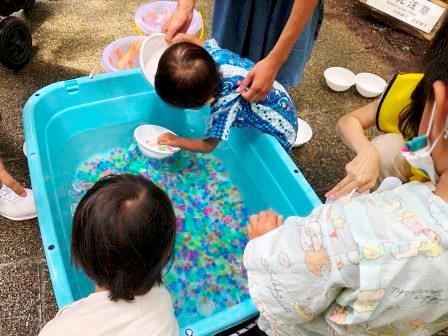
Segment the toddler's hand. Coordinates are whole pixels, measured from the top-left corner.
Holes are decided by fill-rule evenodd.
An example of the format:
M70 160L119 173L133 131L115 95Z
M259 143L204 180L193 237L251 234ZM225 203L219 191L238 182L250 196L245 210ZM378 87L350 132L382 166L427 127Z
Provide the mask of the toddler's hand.
M253 239L263 235L275 229L281 225L283 221L282 216L278 215L271 210L267 211L263 211L256 215L252 215L250 218L250 223L248 227L248 235L249 239Z
M174 134L169 132L162 134L158 137L157 142L160 145L165 145L175 147L179 147L178 141L178 137Z

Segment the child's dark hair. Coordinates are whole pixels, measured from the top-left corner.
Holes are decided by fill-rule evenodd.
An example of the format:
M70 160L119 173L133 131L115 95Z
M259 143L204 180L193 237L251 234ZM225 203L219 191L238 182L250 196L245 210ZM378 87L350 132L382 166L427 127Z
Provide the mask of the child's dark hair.
M434 38L424 58L424 75L411 95L411 102L408 106L404 108L399 117L399 128L405 139L409 139L418 135L418 131L421 119L427 99L434 100L433 83L439 79L448 84L448 17L446 17L441 27Z
M162 55L159 61L158 68L155 77L155 89L157 93L163 101L170 105L181 108L196 108L204 106L210 99L216 97L220 90L221 84L221 76L217 64L204 48L188 42L182 42L170 46Z
M110 299L114 301L121 299L129 301L133 300L135 296L145 294L155 286L162 283L162 270L172 258L175 243L176 225L174 210L168 196L158 187L153 183L140 176L126 174L109 176L98 181L86 194L81 200L75 212L73 223L71 252L73 264L80 266L91 279L95 281L97 285L108 290Z

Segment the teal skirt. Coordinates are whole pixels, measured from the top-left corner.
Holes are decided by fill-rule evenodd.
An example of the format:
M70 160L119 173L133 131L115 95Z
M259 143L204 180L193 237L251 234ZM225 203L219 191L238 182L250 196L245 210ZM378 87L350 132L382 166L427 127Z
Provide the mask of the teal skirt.
M255 62L265 58L273 48L278 40L286 24L295 0L215 0L212 29L212 36L222 48L228 49ZM321 0L309 20L305 28L292 50L287 61L283 66L275 79L285 86L296 86L301 80L306 63L311 55L323 15L323 0Z

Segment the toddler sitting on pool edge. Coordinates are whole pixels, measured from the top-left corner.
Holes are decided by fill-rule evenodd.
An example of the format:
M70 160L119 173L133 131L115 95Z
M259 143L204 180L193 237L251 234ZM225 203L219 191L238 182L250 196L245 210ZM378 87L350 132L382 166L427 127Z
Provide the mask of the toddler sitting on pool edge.
M181 108L199 108L211 103L211 110L208 128L204 140L182 138L170 133L162 134L158 139L159 144L172 146L195 152L211 152L221 140L227 140L231 127L252 128L274 136L288 153L295 140L298 128L296 110L286 90L276 81L266 99L257 103L248 103L237 90L241 82L255 64L251 60L242 58L230 51L219 48L215 40L204 42L190 35L178 34L175 39L175 44L169 47L163 54L159 62L155 78L155 88L157 93L163 101L170 105Z
M174 251L176 228L175 214L169 198L158 186L141 176L122 174L103 178L94 185L81 200L74 214L72 233L71 256L75 265L79 266L96 285L96 291L88 296L63 308L42 330L38 336L66 336L70 335L87 336L91 335L104 336L147 335L158 336L178 336L179 332L170 295L162 283L162 269L171 261Z

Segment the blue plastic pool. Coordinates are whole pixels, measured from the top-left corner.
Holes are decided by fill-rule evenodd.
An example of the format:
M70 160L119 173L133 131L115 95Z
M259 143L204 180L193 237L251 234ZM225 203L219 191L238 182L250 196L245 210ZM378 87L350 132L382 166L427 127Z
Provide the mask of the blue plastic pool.
M109 152L115 148L126 148L131 140L131 130L137 125L143 123L157 124L168 128L181 135L199 138L205 129L208 111L174 110L161 102L150 85L144 79L138 69L55 83L36 92L28 101L24 110L24 124L30 174L36 199L40 229L46 257L58 307L61 308L89 294L93 289L92 284L83 273L72 267L69 256L73 179L78 166L96 154ZM284 215L307 215L319 201L317 196L294 164L274 138L249 130L236 129L231 132L229 140L221 143L213 154L213 158L219 161L249 212L255 212L269 207ZM189 319L184 314L180 320L181 334L211 335L229 328L256 315L256 308L248 298L238 304L225 306L202 319ZM186 222L195 224L195 220Z

